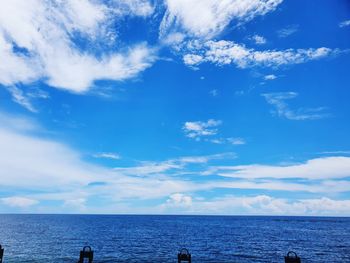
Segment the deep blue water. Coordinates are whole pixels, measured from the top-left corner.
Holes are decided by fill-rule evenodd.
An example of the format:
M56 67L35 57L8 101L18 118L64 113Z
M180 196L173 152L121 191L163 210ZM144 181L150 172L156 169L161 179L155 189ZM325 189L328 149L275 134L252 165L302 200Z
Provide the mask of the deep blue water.
M137 216L77 215L0 215L0 242L5 248L4 263L39 262L77 262L80 249L85 245L91 245L95 253L95 262L176 262L177 250L182 247L186 247L191 251L193 263L212 262L284 262L283 256L290 250L296 251L304 262L350 262L350 218L287 217L183 216Z

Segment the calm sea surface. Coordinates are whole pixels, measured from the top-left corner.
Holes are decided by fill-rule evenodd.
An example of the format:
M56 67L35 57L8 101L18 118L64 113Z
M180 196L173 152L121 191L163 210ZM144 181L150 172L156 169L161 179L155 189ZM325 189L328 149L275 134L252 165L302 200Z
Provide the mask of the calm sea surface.
M350 262L350 218L289 217L182 216L126 216L84 215L0 215L0 243L5 249L4 263L36 262L51 263L66 262L77 262L80 249L85 245L91 245L95 253L95 262L176 262L178 248L186 247L191 251L193 263L212 262L284 262L283 256L290 250L296 251L304 262Z

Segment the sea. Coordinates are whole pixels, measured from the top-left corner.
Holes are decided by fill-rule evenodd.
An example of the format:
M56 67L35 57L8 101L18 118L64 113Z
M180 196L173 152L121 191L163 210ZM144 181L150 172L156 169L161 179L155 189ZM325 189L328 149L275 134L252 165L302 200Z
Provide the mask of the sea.
M188 216L166 215L0 215L0 243L4 249L4 263L60 263L77 262L79 258L79 253L83 246L90 246L94 252L94 262L169 262L176 263L178 250L186 247L191 254L193 263L250 262L284 262L284 257L288 251L295 251L300 257L302 262L319 262L338 263L350 262L350 218L322 217L286 217L264 216Z

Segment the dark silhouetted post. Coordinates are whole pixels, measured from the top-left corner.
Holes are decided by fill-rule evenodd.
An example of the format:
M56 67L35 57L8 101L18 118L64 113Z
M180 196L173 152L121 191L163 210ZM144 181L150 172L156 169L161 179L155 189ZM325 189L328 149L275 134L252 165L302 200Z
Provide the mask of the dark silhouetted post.
M287 256L285 256L285 263L301 263L301 261L300 257L298 257L296 253L292 251L291 251L287 253Z
M80 258L78 263L82 263L86 262L83 260L88 259L88 263L92 263L93 261L93 252L90 246L85 246L81 252L80 250Z
M3 258L4 250L0 244L0 263L4 262L3 261Z
M179 251L178 256L178 263L184 262L188 262L191 263L191 255L187 249L185 248L183 248Z

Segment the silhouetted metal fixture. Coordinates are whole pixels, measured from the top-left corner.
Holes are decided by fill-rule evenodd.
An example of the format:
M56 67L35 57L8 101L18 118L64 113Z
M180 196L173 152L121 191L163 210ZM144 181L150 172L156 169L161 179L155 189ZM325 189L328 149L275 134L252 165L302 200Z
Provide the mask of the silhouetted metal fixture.
M178 263L185 262L185 261L191 263L191 255L187 249L185 248L183 248L179 251L178 256Z
M298 257L296 253L292 251L289 251L287 254L287 256L285 256L285 263L301 263L301 261L300 257Z
M78 263L82 263L87 262L83 260L88 259L87 263L92 263L93 261L93 252L90 246L85 246L84 245L83 250L80 251L80 258Z
M4 250L0 244L0 263L4 262L3 261L3 258Z

